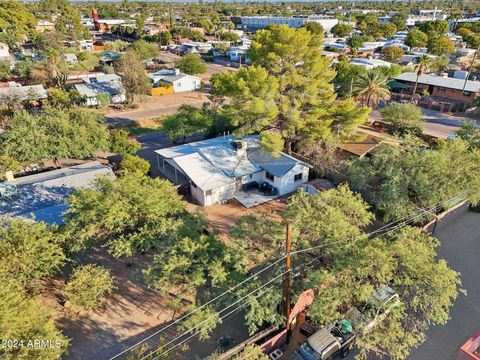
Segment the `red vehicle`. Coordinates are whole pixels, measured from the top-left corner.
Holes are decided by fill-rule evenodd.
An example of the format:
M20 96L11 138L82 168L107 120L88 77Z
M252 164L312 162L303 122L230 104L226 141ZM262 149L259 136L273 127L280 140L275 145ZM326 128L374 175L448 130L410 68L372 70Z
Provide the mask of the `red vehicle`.
M459 360L480 360L480 331L479 331L473 335L466 343L461 346L461 352L459 358Z

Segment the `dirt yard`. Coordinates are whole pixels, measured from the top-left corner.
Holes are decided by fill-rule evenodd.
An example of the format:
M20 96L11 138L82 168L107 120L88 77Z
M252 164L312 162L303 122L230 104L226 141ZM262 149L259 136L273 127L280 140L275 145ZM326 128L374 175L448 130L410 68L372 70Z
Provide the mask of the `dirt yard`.
M91 250L81 261L81 263L94 263L110 269L115 281L117 288L113 294L107 298L102 307L94 311L77 314L65 309L57 322L59 327L65 335L71 339L68 355L68 359L107 359L131 345L148 334L148 332L163 326L172 320L173 313L167 307L168 297L163 297L157 292L149 289L143 284L141 272L152 259L151 255L139 255L134 258L131 266L124 261L113 258L104 248ZM173 329L167 332L167 337L176 334Z

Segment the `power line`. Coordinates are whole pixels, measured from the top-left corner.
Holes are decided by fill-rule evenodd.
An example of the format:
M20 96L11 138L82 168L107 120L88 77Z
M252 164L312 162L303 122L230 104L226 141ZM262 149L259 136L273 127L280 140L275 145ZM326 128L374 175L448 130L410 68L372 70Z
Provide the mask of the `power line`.
M290 252L290 255L300 254L305 252L354 240L364 236L369 236L380 233L381 231L386 229L393 224L400 222L400 223L390 228L381 235L383 235L396 230L412 222L417 218L424 216L426 211L435 211L445 204L459 198L465 194L462 193L429 208L421 208L412 216L403 220L398 220L388 224L370 233L359 235L355 237L342 239L337 241L319 245L308 248ZM288 256L288 253L269 265L243 281L190 312L184 315L167 326L161 329L114 356L109 359L112 360L122 355L148 340L154 336L159 334L181 321L212 303L246 283L280 262ZM219 314L237 304L244 299L265 287L267 285L289 272L289 270L279 275L228 306L217 312L214 316ZM186 334L202 325L212 317L210 317L169 342L141 359L142 360L160 350ZM307 264L308 265L325 255L321 255Z
M222 309L200 323L181 334L173 339L168 343L150 353L140 360L144 360L148 357L156 353L170 344L191 332L228 309L242 301L249 296L255 293L280 277L290 272L290 270L287 270L243 297L227 307ZM445 203L452 201L454 199L459 197L461 195L457 195L429 208L419 208L419 211L415 215L405 219L400 223L388 229L385 233L376 235L375 237L389 233L401 228L412 222L417 218L424 215L426 211L433 211L441 207ZM344 239L337 241L306 249L302 249L301 251L292 252L291 254L295 254L321 247L329 246L359 238L360 236ZM152 360L158 359L162 356L170 352L174 349L197 335L201 331L197 331L186 339L183 340L170 349L156 357ZM305 266L307 266L315 261L325 256L325 254L322 254L306 264L302 264L295 269ZM378 233L392 224L388 224L366 235L370 235ZM258 297L266 291L256 296ZM239 308L237 308L232 311L235 311ZM398 222L396 220L393 224ZM242 305L241 308L247 304Z
M278 275L266 283L259 287L249 293L228 306L218 311L213 315L212 315L195 326L189 329L180 335L176 337L167 343L163 345L147 355L141 358L140 360L143 360L152 355L174 342L178 339L186 335L192 331L196 329L205 323L219 315L226 310L237 304L255 293L265 287L269 284L277 280L277 279L290 272L290 270L287 270Z
M133 345L112 357L109 360L115 359L129 351L153 337L172 327L174 325L200 310L224 296L238 288L247 282L251 280L267 270L277 264L284 259L285 259L286 255L279 259L247 278L242 281L238 284L215 297L204 304L198 307L166 326L162 328L145 338Z

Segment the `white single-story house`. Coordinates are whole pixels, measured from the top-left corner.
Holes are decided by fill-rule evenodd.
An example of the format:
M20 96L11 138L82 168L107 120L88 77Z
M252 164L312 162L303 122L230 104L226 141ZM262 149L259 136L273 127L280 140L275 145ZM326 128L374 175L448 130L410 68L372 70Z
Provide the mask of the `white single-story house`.
M197 90L201 88L201 79L195 76L181 73L179 69L164 69L159 71L152 73L147 74L153 85L153 87L159 87L163 83L171 84L175 93L181 92L185 92Z
M208 42L188 42L181 44L180 50L187 53L206 53L212 49L212 44Z
M103 94L108 94L108 104L120 104L126 102L126 93L121 80L121 77L116 74L105 74L92 77L87 77L83 78L84 84L75 84L74 87L81 96L85 98L85 106L96 106L101 105L98 98Z
M78 63L78 59L76 55L77 54L70 53L68 53L63 55L63 59L66 63L70 64L74 64Z
M235 198L246 207L251 207L279 196L295 191L308 181L310 165L284 153L280 153L276 158L260 147L258 136L247 136L240 140L232 136L222 136L202 141L156 150L158 170L176 184L189 186L191 194L200 204L207 206L224 202L230 199Z
M14 57L10 54L10 50L8 45L4 43L0 43L0 63L6 62L10 64L10 69L13 69L14 65Z

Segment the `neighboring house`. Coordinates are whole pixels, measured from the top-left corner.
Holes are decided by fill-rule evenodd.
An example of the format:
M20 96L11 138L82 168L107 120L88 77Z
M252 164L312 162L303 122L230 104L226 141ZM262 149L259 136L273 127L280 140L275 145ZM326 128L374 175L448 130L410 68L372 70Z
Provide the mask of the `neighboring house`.
M7 99L12 100L16 99L22 101L36 101L45 99L49 98L47 92L43 86L39 85L23 86L20 84L13 82L9 82L6 87L0 87L0 104Z
M193 42L189 41L191 42L186 42L181 44L180 51L186 53L206 53L212 49L213 47L212 43L206 42Z
M364 67L368 70L375 68L380 66L391 67L392 63L382 60L378 59L358 58L352 58L350 62L351 65L355 65Z
M94 46L93 41L92 39L88 39L86 40L72 41L68 41L67 43L67 47L70 47L78 49L78 51L83 52L83 51L92 52L94 51Z
M17 178L10 182L0 182L0 217L18 217L43 221L49 224L63 224L63 212L68 209L66 201L71 193L78 189L90 188L93 187L95 179L99 177L115 178L111 168L96 161L74 166L27 176Z
M241 140L237 140L232 136L214 138L198 142L157 150L157 162L159 171L176 184L188 186L193 197L201 204L206 206L224 202L230 199L235 198L246 207L251 207L266 201L276 196L280 196L294 191L301 187L308 179L310 165L281 152L279 157L274 157L260 147L258 136L248 136ZM261 194L261 188L269 190L268 195Z
M398 146L400 142L388 135L371 128L360 126L357 130L357 138L343 143L339 143L335 146L340 150L340 158L346 159L354 157L362 158L366 156L373 156L380 146L388 145L389 146Z
M22 55L26 57L34 57L36 54L36 45L31 43L23 43L21 44L17 44L17 47Z
M232 47L226 52L226 56L228 57L230 61L235 62L249 63L249 59L247 57L247 51L249 50L250 46L240 46L238 47Z
M311 16L287 17L261 16L251 16L241 17L241 28L246 31L255 31L261 29L263 29L272 24L278 25L285 24L293 28L300 28L304 26L306 22L315 22L320 24L326 32L330 32L332 27L339 23L339 20L331 16L317 15L309 15Z
M71 53L66 53L68 54L64 54L63 57L64 61L69 64L74 64L78 63L78 60L76 55Z
M107 95L108 104L120 104L126 102L126 95L121 78L121 77L115 74L105 74L92 77L85 77L81 79L85 82L83 83L74 85L75 90L85 99L85 106L96 106L101 105L100 96Z
M179 69L164 69L147 75L150 79L154 88L162 86L162 84L169 84L172 86L175 93L192 91L197 90L201 88L201 79L198 77L181 73Z
M95 30L101 32L109 32L113 29L111 28L122 25L126 23L126 21L122 19L99 19L98 13L97 10L93 9L92 12L92 18Z
M480 95L480 81L476 81L460 79L448 77L429 74L423 74L418 78L417 94L422 94L425 90L430 95L420 103L429 108L437 108L441 111L463 111L472 104L475 99ZM413 72L406 72L394 78L397 82L407 85L410 89L402 89L399 94L412 94L417 78L417 74Z
M100 58L99 60L100 64L105 65L112 65L121 58L122 54L121 53L107 50L100 52ZM93 46L97 47L95 44Z
M39 33L42 33L46 31L55 31L55 24L51 22L43 20L39 20L36 26L35 27L35 31Z

